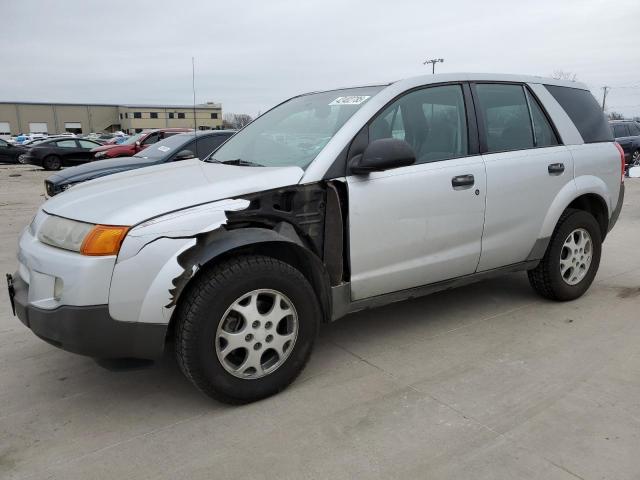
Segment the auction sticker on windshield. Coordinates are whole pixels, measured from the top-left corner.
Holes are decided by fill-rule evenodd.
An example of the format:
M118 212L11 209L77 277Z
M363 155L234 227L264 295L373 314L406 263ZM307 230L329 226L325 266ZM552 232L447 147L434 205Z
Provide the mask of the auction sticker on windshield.
M160 146L157 148L159 151L166 152L170 150L171 150L171 148L166 146Z
M341 96L332 101L329 105L331 106L336 105L357 105L361 104L371 97L369 96Z

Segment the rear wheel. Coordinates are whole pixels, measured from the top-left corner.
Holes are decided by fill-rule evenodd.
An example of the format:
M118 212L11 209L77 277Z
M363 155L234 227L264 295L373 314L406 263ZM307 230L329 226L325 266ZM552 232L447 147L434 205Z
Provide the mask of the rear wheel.
M183 373L205 394L222 401L235 404L251 402L277 393L290 384L303 369L309 357L316 337L321 316L315 293L306 278L292 266L276 259L264 256L242 256L227 261L202 272L193 285L186 291L177 312L178 320L176 327L176 355Z
M579 210L569 209L563 213L557 224L544 257L536 268L529 271L528 276L531 286L542 296L550 299L562 301L573 300L583 295L592 283L598 269L601 255L601 234L599 225L595 219L590 213Z
M55 155L50 155L46 157L45 157L43 161L43 168L46 170L59 170L61 167L62 163L60 157L59 157Z

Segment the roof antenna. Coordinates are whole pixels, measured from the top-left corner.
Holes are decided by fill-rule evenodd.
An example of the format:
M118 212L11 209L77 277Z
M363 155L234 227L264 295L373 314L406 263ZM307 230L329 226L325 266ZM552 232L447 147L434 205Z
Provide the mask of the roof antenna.
M192 79L193 101L193 110L194 132L195 154L195 158L199 158L198 152L197 135L196 107L196 102L195 79L195 57L192 57Z

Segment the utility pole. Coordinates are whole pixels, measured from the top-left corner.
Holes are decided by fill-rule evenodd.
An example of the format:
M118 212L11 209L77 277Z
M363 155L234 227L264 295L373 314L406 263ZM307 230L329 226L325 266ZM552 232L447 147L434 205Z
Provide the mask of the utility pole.
M603 92L602 109L603 113L605 110L606 98L609 90L612 88L608 86L603 86L602 88Z
M423 62L423 65L430 64L432 64L432 74L435 74L435 64L438 63L443 63L445 59L439 58L435 59L430 59Z

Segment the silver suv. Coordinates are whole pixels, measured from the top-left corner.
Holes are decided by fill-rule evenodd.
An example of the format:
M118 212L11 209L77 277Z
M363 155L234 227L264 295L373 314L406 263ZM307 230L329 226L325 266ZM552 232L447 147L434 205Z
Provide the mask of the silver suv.
M536 293L558 301L574 300L588 289L599 267L602 242L617 220L623 201L624 158L594 98L583 84L535 77L475 74L448 74L413 78L389 84L305 94L289 99L258 118L202 161L193 159L117 174L77 186L44 203L19 240L18 273L8 276L10 295L20 320L42 338L63 349L92 356L153 358L162 355L167 338L174 339L177 358L184 374L204 393L230 403L248 402L274 394L294 380L309 358L319 326L355 311L441 290L506 272L526 271Z

